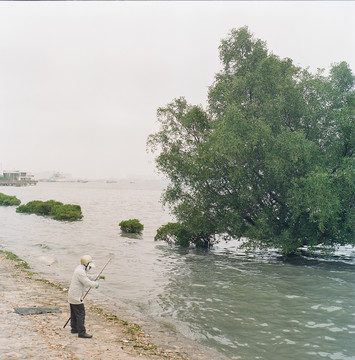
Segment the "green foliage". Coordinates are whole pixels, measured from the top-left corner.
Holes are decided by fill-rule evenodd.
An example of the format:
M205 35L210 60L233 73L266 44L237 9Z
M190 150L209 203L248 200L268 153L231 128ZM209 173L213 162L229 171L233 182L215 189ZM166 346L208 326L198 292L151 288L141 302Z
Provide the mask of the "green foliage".
M144 229L144 225L142 225L138 219L128 219L130 220L121 221L119 224L121 231L128 233L140 234L143 230Z
M37 200L33 201L31 201L26 204L22 205L17 208L17 212L20 213L32 213L40 215L50 215L53 207L55 206L59 206L63 205L63 203L52 200L47 201L45 202Z
M155 241L159 241L160 240L165 241L170 244L173 244L178 245L184 247L188 247L190 244L191 234L181 225L177 223L168 223L168 224L161 226L157 231L157 233L154 239Z
M36 200L28 203L24 205L19 206L16 211L19 213L25 213L41 215L47 215L53 217L53 219L58 220L71 221L80 220L82 217L81 207L79 205L65 204L57 201L51 200L45 202Z
M207 233L190 230L185 226L179 223L169 223L162 226L157 230L157 233L154 239L156 241L165 241L165 242L183 247L188 247L193 244L195 247L204 248L209 248L213 243L214 237Z
M63 205L57 205L52 208L51 214L55 220L60 220L73 221L78 220L82 218L82 214L81 207L78 205L67 204Z
M2 193L0 193L0 206L16 206L21 204L21 202L16 196L12 196L6 195Z
M156 162L158 170L169 178L170 184L163 195L163 204L168 205L178 224L168 224L158 230L157 239L184 245L208 241L212 244L216 235L223 235L228 238L247 238L246 247L277 247L285 254L297 253L299 246L354 244L354 172L354 111L355 107L354 76L346 63L332 65L328 76L321 70L314 74L294 65L290 59L281 59L268 51L264 42L252 36L245 27L237 30L233 30L220 46L220 55L223 67L210 88L208 95L209 105L207 110L188 104L184 98L176 99L165 107L158 109L158 119L161 125L160 131L149 136L147 145L153 152L159 150Z

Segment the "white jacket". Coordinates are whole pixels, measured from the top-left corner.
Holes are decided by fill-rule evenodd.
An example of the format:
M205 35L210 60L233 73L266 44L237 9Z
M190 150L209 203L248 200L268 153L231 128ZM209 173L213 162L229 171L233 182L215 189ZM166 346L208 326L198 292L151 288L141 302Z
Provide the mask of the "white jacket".
M89 287L93 287L97 288L99 286L98 282L91 280L88 276L84 265L78 265L75 269L72 277L70 287L69 286L68 299L69 303L74 304L81 304L83 301L83 297L85 293Z

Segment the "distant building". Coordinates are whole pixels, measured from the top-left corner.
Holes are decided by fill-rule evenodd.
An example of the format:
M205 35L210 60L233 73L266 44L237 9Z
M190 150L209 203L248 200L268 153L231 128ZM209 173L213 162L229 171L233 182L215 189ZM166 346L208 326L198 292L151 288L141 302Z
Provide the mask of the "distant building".
M24 171L12 170L14 171L3 171L3 175L0 179L0 185L6 185L4 186L15 185L34 185L38 182L34 179L34 175Z
M4 180L8 180L25 181L29 181L34 180L34 175L31 174L24 171L3 171L3 176Z

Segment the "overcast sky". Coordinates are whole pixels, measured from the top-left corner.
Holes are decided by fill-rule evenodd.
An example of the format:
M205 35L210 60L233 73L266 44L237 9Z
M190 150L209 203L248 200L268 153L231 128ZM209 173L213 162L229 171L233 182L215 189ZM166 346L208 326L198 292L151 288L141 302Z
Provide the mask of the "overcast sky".
M124 178L132 176L157 177L152 156L146 153L146 140L148 135L158 130L156 110L178 97L185 96L189 103L205 105L208 89L221 67L218 55L218 45L231 29L247 25L256 37L266 41L269 50L283 58L290 57L296 64L314 70L319 67L328 69L331 63L346 61L355 72L355 2L255 2L201 2L111 2L0 2L0 171L17 169L30 171L34 173L58 171L71 175L75 178Z

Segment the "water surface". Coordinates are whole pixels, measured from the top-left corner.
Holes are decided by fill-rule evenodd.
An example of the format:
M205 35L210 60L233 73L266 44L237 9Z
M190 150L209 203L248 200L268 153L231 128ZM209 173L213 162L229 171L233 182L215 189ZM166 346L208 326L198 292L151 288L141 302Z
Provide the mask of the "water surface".
M61 222L35 215L17 214L14 207L0 207L0 246L16 253L25 260L38 272L65 285L69 283L72 273L82 254L88 253L94 256L98 268L104 265L110 256L114 258L105 272L107 279L98 292L90 292L92 298L114 305L119 300L162 323L169 324L186 336L215 349L232 359L355 359L355 282L354 278L355 252L352 247L342 248L341 257L326 259L300 259L289 261L282 260L274 253L263 255L246 255L239 250L237 242L222 244L208 252L190 249L180 249L154 242L154 238L157 228L171 220L159 203L162 187L157 185L89 182L85 183L40 183L36 186L23 188L1 187L0 192L16 196L24 203L33 200L53 200L81 205L84 216L82 221L73 223ZM142 236L123 237L117 223L130 218L137 218L146 226Z

